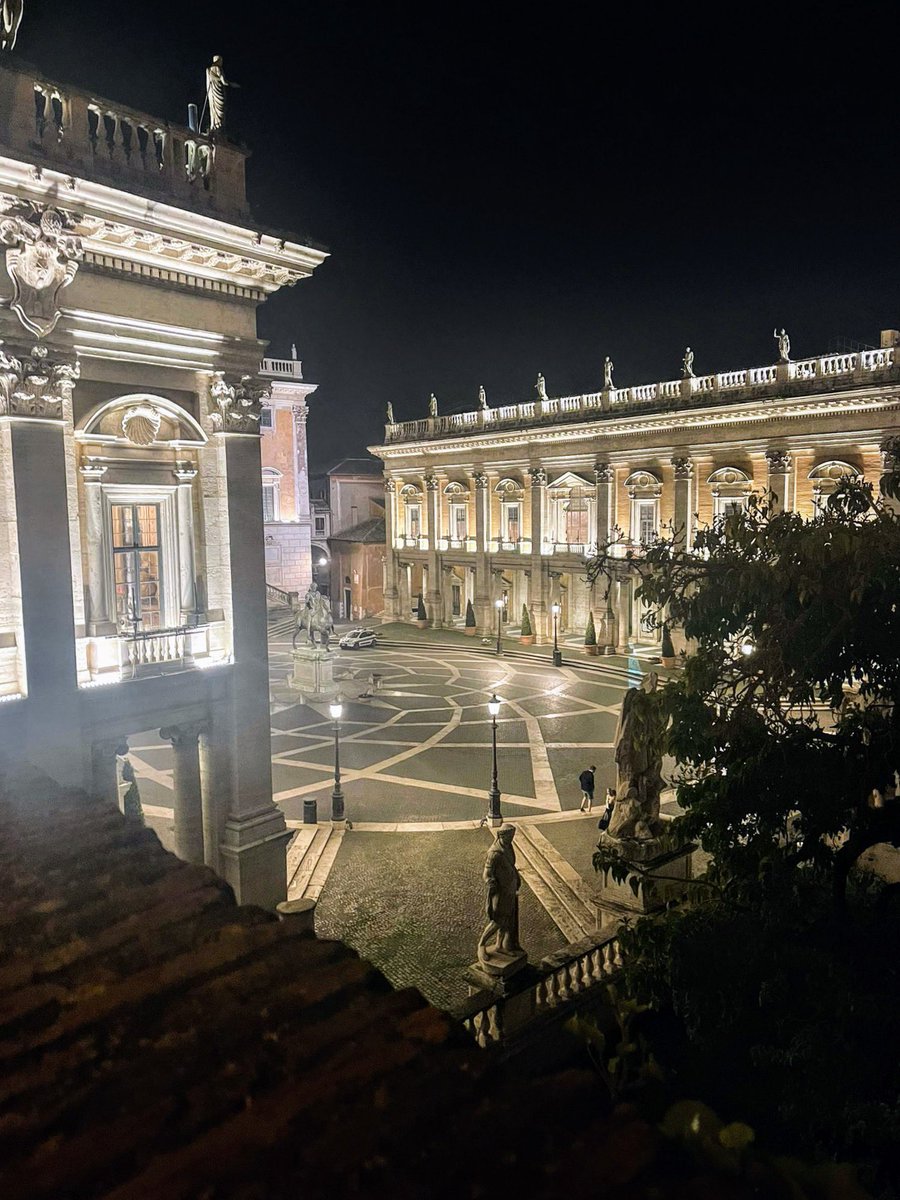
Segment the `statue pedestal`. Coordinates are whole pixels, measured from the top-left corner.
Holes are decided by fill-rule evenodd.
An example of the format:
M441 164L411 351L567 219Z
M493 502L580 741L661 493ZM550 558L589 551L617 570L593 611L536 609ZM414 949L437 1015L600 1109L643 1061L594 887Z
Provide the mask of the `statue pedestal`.
M306 701L329 700L337 693L337 687L333 679L334 663L334 656L329 650L322 647L298 646L292 650L293 671L288 680L289 687L300 694L302 700Z
M598 844L604 851L611 851L629 863L641 864L642 872L632 871L623 883L616 883L607 872L603 872L603 885L596 898L598 928L608 923L650 914L664 909L671 900L681 898L686 890L685 884L692 879L691 859L696 846L690 842L675 847L665 836L646 839L616 838L601 832Z

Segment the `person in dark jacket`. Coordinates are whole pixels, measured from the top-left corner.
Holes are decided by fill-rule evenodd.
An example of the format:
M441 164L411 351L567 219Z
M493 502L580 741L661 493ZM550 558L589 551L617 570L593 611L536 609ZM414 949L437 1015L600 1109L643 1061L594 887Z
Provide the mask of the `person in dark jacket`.
M595 785L595 776L596 766L592 765L581 773L579 777L579 782L582 792L582 802L580 808L581 812L591 812Z

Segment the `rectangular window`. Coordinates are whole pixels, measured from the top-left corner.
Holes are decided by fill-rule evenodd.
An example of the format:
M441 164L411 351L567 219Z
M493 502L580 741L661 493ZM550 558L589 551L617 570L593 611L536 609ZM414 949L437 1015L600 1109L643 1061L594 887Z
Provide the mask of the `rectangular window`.
M412 538L419 538L421 533L421 512L420 505L416 504L409 504L407 507L407 537Z
M451 584L451 596L452 616L461 616L461 586L456 584Z
M642 544L648 544L656 537L658 530L657 501L653 500L636 501L636 526L637 540Z
M747 507L747 501L745 497L738 497L716 496L714 500L716 516L729 516L742 511Z
M463 504L453 504L451 507L451 536L454 540L461 541L465 540L467 536L467 517L466 506Z
M160 528L160 512L158 504L113 504L111 508L116 612L119 625L127 629L139 626L145 630L161 628L162 594Z
M518 503L508 503L504 505L505 513L505 540L511 542L517 542L520 536L520 507Z
M325 531L325 517L315 517L315 533L319 535L324 535Z
M272 522L276 521L275 502L275 489L274 485L268 485L264 484L262 488L264 522Z
M260 413L260 429L274 429L274 415L271 407L263 406Z
M571 545L576 544L585 544L588 540L588 513L586 505L576 509L570 506L565 513L565 526L566 542Z

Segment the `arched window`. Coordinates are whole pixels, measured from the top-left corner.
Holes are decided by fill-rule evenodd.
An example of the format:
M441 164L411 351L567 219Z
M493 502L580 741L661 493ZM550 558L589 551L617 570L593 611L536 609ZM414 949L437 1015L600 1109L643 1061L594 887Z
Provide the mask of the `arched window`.
M843 479L862 479L862 472L850 463L840 460L829 460L813 468L808 477L812 482L813 505L816 512L824 511L828 496L832 494Z
M625 481L625 487L631 502L631 513L630 536L632 542L647 545L659 535L659 501L662 489L662 481L653 471L639 470L631 473Z
M747 507L748 498L752 490L752 480L746 472L739 468L727 466L718 469L711 474L707 481L711 488L713 499L713 517L727 516L736 511L741 511Z

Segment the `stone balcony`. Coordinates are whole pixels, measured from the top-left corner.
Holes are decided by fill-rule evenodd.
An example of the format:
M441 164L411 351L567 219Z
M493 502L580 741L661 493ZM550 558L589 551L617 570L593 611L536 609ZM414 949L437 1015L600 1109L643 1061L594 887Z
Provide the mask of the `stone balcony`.
M900 358L894 346L828 355L771 365L622 388L610 388L589 394L552 398L386 425L384 442L388 445L460 437L543 424L577 423L589 419L614 419L619 416L687 408L726 405L762 399L818 394L900 381Z
M88 663L91 685L116 683L204 668L226 661L228 657L224 644L226 625L224 621L159 629L137 630L88 639Z

